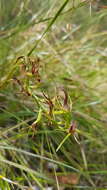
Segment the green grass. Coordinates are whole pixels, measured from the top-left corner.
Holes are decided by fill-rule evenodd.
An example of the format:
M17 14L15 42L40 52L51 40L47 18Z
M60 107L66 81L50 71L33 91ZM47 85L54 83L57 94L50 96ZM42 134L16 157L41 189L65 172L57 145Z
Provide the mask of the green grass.
M106 93L107 53L106 48L107 40L106 21L107 13L106 9L102 9L97 12L93 8L93 4L91 4L91 16L90 13L90 1L81 2L80 0L74 2L69 0L62 1L31 1L17 1L15 2L11 0L9 5L1 0L0 3L1 24L0 39L0 151L0 188L8 190L13 189L17 190L24 189L31 190L35 186L45 190L48 185L56 189L87 189L100 190L107 189L107 147L107 123L106 116L107 106L106 101L107 97ZM76 182L73 186L72 177L75 173ZM49 163L53 164L50 172Z

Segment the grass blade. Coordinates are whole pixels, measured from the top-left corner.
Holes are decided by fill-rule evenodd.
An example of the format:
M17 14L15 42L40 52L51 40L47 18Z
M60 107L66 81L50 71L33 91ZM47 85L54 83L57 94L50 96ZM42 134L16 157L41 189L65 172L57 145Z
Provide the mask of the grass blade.
M47 33L54 23L59 16L60 14L63 10L69 1L70 0L66 0L57 12L47 27L43 33L41 37L36 43L32 49L28 52L27 56L30 56L33 52L34 50L37 46L46 33Z

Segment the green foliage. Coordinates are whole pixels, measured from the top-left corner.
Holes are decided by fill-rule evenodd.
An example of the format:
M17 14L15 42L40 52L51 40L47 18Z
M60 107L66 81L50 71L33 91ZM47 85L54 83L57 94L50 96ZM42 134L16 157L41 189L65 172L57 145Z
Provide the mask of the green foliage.
M107 108L106 101L106 77L107 69L106 65L107 57L106 40L107 31L105 30L107 13L106 9L101 9L97 11L93 8L95 1L82 1L78 0L72 1L66 0L56 1L48 0L42 1L26 0L16 2L12 0L7 3L1 0L0 3L0 21L1 25L0 36L0 126L0 132L1 136L0 141L0 166L1 170L0 177L0 189L33 189L35 185L44 190L48 185L53 187L58 190L67 188L80 189L106 189L107 184L106 179L107 175L106 156L107 133L106 122L106 112ZM73 176L74 172L76 181L74 185L71 177L69 181L69 175ZM53 164L50 172L49 163Z

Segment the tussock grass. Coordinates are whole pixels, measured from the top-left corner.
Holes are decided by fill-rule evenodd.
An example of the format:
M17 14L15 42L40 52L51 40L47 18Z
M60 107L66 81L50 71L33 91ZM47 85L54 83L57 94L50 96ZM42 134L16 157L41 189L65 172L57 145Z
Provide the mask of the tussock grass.
M17 3L11 0L10 5L5 5L1 0L1 6L0 59L0 129L0 165L1 169L0 178L0 189L32 189L37 186L41 189L45 189L49 186L59 189L107 189L106 177L107 173L106 158L107 131L106 124L106 74L107 70L106 65L106 37L107 33L105 29L107 11L102 9L97 12L93 10L93 3L90 16L90 1L73 1L66 0L64 1L32 1L32 5L29 1L17 1ZM75 184L71 181L75 173ZM50 170L49 163L53 164Z

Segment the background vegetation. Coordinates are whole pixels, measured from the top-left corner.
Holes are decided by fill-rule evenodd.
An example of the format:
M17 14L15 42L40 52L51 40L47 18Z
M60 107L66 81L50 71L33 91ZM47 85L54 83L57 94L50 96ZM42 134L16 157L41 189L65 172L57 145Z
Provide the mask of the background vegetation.
M41 189L45 190L59 189L57 190L85 189L102 190L107 189L107 114L107 92L107 62L107 16L106 1L59 0L35 0L8 0L0 0L0 190L18 190L22 189L33 190Z

